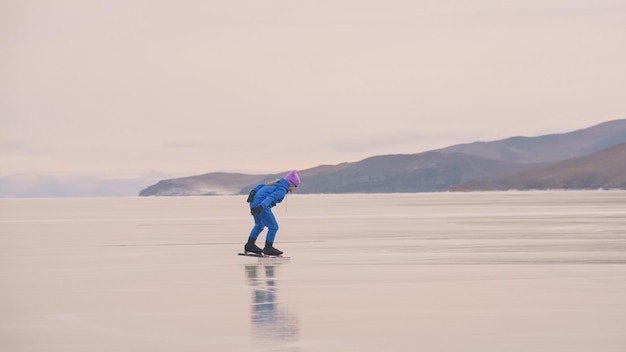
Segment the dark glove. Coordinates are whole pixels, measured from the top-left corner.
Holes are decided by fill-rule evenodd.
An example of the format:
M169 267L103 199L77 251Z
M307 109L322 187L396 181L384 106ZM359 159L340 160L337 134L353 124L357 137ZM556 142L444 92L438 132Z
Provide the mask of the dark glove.
M256 193L255 189L251 190L249 194L247 199L247 203L249 203L253 200Z
M263 206L259 205L252 208L251 209L251 214L253 215L257 215L261 213L263 209Z

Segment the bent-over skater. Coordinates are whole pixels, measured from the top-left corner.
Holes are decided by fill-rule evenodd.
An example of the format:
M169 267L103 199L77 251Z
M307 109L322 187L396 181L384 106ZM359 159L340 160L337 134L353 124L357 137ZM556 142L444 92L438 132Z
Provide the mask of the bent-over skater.
M250 191L247 201L250 205L250 209L254 219L255 224L244 247L245 253L255 253L260 255L273 256L279 256L284 253L273 246L279 226L275 217L271 209L283 200L288 192L294 192L301 182L296 170L293 170L284 177L265 184L258 185ZM262 249L255 245L256 240L266 226L268 230L266 237L265 247Z

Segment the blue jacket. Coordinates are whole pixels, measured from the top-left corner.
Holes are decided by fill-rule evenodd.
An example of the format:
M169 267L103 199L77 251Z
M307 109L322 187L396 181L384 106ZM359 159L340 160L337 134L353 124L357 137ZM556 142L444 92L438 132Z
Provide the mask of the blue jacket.
M250 204L250 209L261 204L265 210L275 206L282 201L289 190L289 186L287 181L282 177L278 182L273 185L269 186L262 184L258 185L253 189L257 192L255 193L254 198Z

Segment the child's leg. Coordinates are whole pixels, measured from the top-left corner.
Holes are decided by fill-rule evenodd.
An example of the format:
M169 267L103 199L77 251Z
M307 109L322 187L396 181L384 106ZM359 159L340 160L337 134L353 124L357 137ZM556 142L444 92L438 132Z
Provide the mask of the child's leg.
M252 218L254 218L255 224L250 233L249 237L254 239L255 240L256 240L265 227L263 223L260 218L260 215L256 215Z
M268 232L266 236L266 241L273 243L275 239L276 234L279 228L279 226L274 215L270 209L264 211L258 215L262 224L268 228Z

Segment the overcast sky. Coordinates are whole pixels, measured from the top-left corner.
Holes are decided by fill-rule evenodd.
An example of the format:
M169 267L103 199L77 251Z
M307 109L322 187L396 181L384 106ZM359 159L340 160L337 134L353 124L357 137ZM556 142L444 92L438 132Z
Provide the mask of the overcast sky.
M57 175L98 174L113 177L138 176L150 170L186 176L215 171L262 173L360 160L369 156L396 153L416 153L466 142L567 132L626 116L626 3L622 0L511 0L458 1L406 0L176 0L2 0L0 4L0 176L26 172Z

